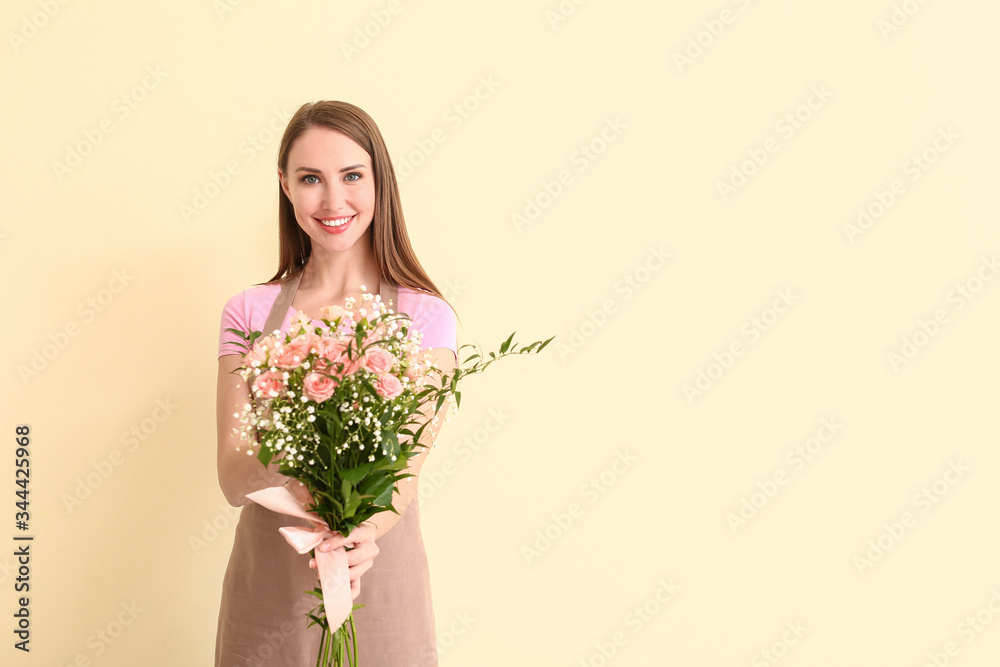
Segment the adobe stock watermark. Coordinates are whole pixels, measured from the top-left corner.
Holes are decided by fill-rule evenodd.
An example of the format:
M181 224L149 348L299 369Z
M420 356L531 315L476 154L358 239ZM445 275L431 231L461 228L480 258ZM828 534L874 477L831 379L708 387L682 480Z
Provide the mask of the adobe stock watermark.
M25 47L30 40L37 36L42 29L60 12L63 6L68 4L73 0L40 0L36 3L39 9L28 15L22 17L18 30L8 32L8 41L15 54Z
M812 437L788 450L783 461L790 467L790 471L781 466L763 480L756 483L756 490L742 497L737 510L726 514L727 523L735 534L759 513L779 492L790 480L792 475L801 471L805 465L821 453L825 446L830 443L843 428L843 424L837 421L837 416L823 418Z
M437 651L439 656L443 655L455 645L460 637L464 636L478 620L467 611L462 612L455 612L452 616L450 621L445 628L437 632Z
M525 207L511 215L511 220L518 233L522 233L524 228L534 223L546 209L550 207L575 181L574 171L570 168L563 168L550 180L544 178L537 193L525 199ZM609 146L620 138L623 130L629 127L618 115L613 118L605 118L603 127L589 140L579 145L568 157L569 166L576 169L576 173L583 173L602 155L606 152Z
M887 552L896 546L909 530L915 526L919 517L927 513L948 494L952 487L964 478L970 469L962 463L961 459L948 460L948 466L939 478L930 484L923 487L911 497L911 505L919 512L919 516L908 510L902 512L898 518L882 524L882 529L876 538L867 540L867 549L860 555L855 555L852 560L860 575L864 575L865 571L881 560Z
M72 319L65 323L60 330L48 335L48 341L40 347L32 350L28 364L19 364L16 371L26 387L30 380L39 376L68 346L72 339L81 333L82 327L94 321L135 278L124 268L112 271L112 277L106 286L79 303L76 309L79 319Z
M928 0L902 0L904 1L892 4L891 10L887 18L881 18L877 21L876 26L883 38L886 41L903 27L927 4Z
M940 334L944 326L951 322L951 314L947 306L936 308L931 317L918 319L913 331L902 336L899 347L889 351L886 357L891 369L897 373L902 366L909 363L935 338ZM1000 266L994 254L989 257L982 257L979 266L974 273L954 286L945 296L945 303L953 306L954 313L960 311L970 302L977 297L984 288L1000 271Z
M120 603L121 610L116 613L112 619L87 637L85 644L88 652L79 652L71 661L66 663L64 667L89 667L93 664L92 659L102 656L111 646L121 639L126 629L133 625L141 613L145 611L144 607L139 607L135 600ZM63 667L62 662L58 667Z
M274 141L282 136L290 115L287 109L275 109L265 125L242 140L236 150L236 154L217 170L211 170L208 177L201 185L194 188L191 199L179 205L179 212L185 224L189 223L207 209L211 202L219 197L225 189L231 185L235 176L240 174L244 165L248 164L269 147Z
M623 621L624 627L631 630L633 636L640 632L645 626L652 622L668 603L672 601L681 589L674 581L673 577L659 579L657 588L642 602L625 614ZM604 667L618 654L619 650L627 644L630 637L625 630L618 629L606 640L597 642L593 652L586 658L582 659L578 662L579 667Z
M401 183L410 176L434 154L439 146L447 141L450 133L454 133L481 107L482 103L491 98L502 85L492 74L478 77L477 85L470 93L451 105L441 116L446 127L436 126L427 136L414 140L414 147L401 159L394 159L396 178Z
M427 301L418 314L414 315L421 320L431 320L443 313L451 315L452 311L451 303L455 301L464 293L468 290L468 285L462 282L460 278L448 278L438 287L444 300L431 300ZM395 312L398 304L393 303L391 307Z
M624 274L613 286L613 293L620 296L604 299L599 308L594 310L586 309L584 321L571 327L566 342L557 342L555 348L560 360L564 362L577 352L604 327L613 315L617 313L621 302L628 301L652 279L653 275L666 265L666 260L673 256L659 247L649 246L647 256L638 266Z
M908 191L904 178L895 178L884 189L876 188L873 192L872 199L857 208L855 222L842 224L843 230L850 244L854 245L856 239L868 232L875 223L885 216L894 205ZM929 146L906 159L902 165L902 175L912 183L918 181L940 158L944 153L948 152L960 137L950 126L937 128L935 137Z
M722 201L726 202L750 181L782 146L782 140L786 142L790 140L814 117L815 113L824 107L833 95L824 84L811 86L809 94L802 103L786 113L775 122L774 127L779 137L768 137L758 146L746 149L747 158L733 163L728 178L716 181L716 188Z
M922 667L944 667L950 663L952 659L960 654L962 648L973 642L1000 614L1000 588L994 586L988 593L988 597L983 605L969 614L960 622L956 626L954 633L960 639L964 641L961 645L957 639L947 640L940 649L927 652L927 660Z
M552 547L584 514L586 507L581 502L571 501L565 511L550 514L552 521L535 531L533 542L521 546L521 554L529 566ZM638 460L629 450L616 450L614 461L597 475L584 482L579 489L580 495L590 506L599 501Z
M297 634L300 628L289 621L283 621L275 631L261 633L262 640L256 647L250 650L247 659L247 665L266 665L286 642ZM316 598L310 595L302 595L296 602L290 611L290 617L305 622L307 614L316 608L319 602Z
M408 667L421 667L428 664L436 664L437 660L455 646L461 637L465 636L478 621L468 610L460 612L454 612L450 618L450 622L437 622L436 625L438 629L434 640L430 642L422 642L415 654L408 656L412 662L407 663Z
M107 136L116 130L121 122L125 121L149 96L151 92L157 89L169 74L158 65L146 67L145 74L139 83L116 97L110 104L110 114L105 116L94 126L82 130L82 139L66 146L63 161L53 161L51 165L58 182L62 182L68 175L83 164L85 158L92 154L96 148L104 142Z
M716 16L702 21L701 28L695 33L689 36L684 47L672 52L673 60L680 73L684 73L685 68L689 67L708 49L716 43L729 26L736 22L740 14L728 7L723 7ZM737 6L739 10L746 11L751 5L751 0L731 0L731 3Z
M693 382L683 384L680 389L690 405L694 405L696 399L701 397L733 367L737 359L747 352L749 347L760 340L764 333L768 332L799 298L791 289L777 289L776 298L757 315L752 316L741 325L739 330L741 335L730 342L721 353L717 352L713 353L712 360L704 366L697 369Z
M577 8L584 4L588 0L561 0L554 7L545 10L544 16L553 32L558 29L561 24L566 22L577 10Z
M785 622L785 628L780 638L774 641L767 647L755 653L751 658L750 663L751 667L769 667L777 663L789 653L790 648L798 643L808 630L799 620Z
M241 513L241 508L232 506L227 502L218 503L219 512L210 518L204 520L196 533L192 533L188 538L188 544L195 556L199 555L222 535L226 533L238 520Z
M169 397L155 399L155 406L147 416L122 433L119 439L123 449L115 449L102 459L91 463L91 470L84 475L76 478L73 493L62 493L61 500L64 510L70 515L95 493L114 473L126 461L126 453L130 454L136 452L179 408Z
M371 18L361 25L355 26L351 42L340 42L340 49L348 64L378 38L394 19L398 15L404 10L404 3L400 0L390 0L384 8L372 10L370 14Z
M219 21L224 21L226 16L245 4L245 0L213 0L212 6Z
M451 457L442 462L439 468L432 470L422 469L418 482L417 497L418 504L423 507L424 502L432 497L455 475L459 468L454 459L466 462L472 459L511 418L501 405L497 408L489 407L487 418L477 427L457 441L453 446Z

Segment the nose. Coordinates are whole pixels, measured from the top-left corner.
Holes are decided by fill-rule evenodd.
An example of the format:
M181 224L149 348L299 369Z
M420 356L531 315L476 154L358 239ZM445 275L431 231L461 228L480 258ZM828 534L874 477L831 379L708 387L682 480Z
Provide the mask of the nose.
M323 189L322 206L328 210L335 212L339 210L345 202L347 197L346 189L344 185L338 181L327 181Z

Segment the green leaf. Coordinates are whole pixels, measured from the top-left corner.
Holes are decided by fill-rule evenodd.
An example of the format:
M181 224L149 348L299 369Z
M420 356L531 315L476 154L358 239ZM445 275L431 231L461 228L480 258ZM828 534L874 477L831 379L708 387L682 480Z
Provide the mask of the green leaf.
M513 337L516 332L512 332L512 333L501 345L499 350L501 354L505 353L510 346Z
M272 460L274 455L271 450L267 447L257 444L258 450L258 458L262 464L266 467L270 464Z
M356 511L362 501L361 496L354 492L345 507L344 514L344 518L353 518Z
M357 467L344 470L341 470L341 475L342 479L351 484L356 486L370 472L373 467L371 463L365 463Z
M377 486L375 497L373 504L384 507L390 505L394 488L393 481L392 479L387 477Z

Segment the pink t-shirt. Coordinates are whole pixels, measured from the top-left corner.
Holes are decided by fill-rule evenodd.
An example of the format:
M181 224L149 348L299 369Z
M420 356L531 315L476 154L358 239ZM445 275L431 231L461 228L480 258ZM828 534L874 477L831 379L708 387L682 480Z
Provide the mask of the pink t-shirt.
M393 310L408 315L413 322L412 329L423 334L420 346L424 349L443 347L452 350L457 359L457 322L454 312L446 302L438 297L403 286L398 286L398 304L393 304ZM253 286L234 295L225 304L221 319L218 356L243 353L245 349L229 343L243 341L238 335L225 330L233 327L244 331L263 331L270 310L281 289L280 283ZM280 326L282 332L286 333L295 310L290 306Z

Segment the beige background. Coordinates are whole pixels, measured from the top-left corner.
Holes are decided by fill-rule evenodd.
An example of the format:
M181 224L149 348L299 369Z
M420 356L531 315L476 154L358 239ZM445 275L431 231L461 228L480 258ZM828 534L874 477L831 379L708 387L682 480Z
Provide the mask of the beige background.
M3 182L7 212L0 224L6 366L0 496L6 499L0 566L3 665L210 665L221 584L237 519L216 484L214 417L216 350L221 309L229 295L272 276L277 262L275 154L283 123L303 101L343 98L376 118L401 176L404 208L418 256L461 315L460 341L493 349L515 328L521 343L558 335L542 356L505 361L466 382L462 411L445 428L421 479L423 529L431 564L442 665L560 665L993 665L1000 656L997 411L997 259L998 4L990 2L599 2L214 2L141 3L30 1L5 2ZM13 650L13 430L21 422L31 428L31 655ZM860 206L878 212L879 198L891 205L865 229L855 226ZM718 188L736 169L751 174L726 197ZM684 394L703 372L701 395Z

